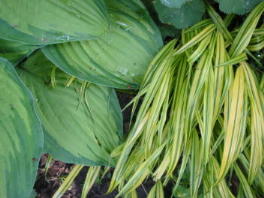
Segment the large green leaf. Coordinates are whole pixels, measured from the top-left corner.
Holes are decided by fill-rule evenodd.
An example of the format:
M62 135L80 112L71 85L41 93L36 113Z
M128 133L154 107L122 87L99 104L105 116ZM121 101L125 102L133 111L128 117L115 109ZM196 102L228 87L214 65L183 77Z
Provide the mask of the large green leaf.
M104 35L97 39L88 41L74 42L60 44L48 46L43 49L44 54L54 63L65 72L84 80L86 80L97 84L111 87L127 89L128 88L137 88L143 77L147 67L152 58L162 45L162 39L159 31L151 19L143 5L137 0L129 1L131 0L108 0L106 3L111 17L110 19L111 23L110 30Z
M39 159L43 144L43 136L41 126L39 120L36 115L34 108L32 95L30 93L18 77L12 65L4 59L0 58L0 101L1 105L0 112L0 131L1 135L0 142L0 198L28 198L31 194L36 174Z
M98 36L104 34L108 27L107 13L104 2L103 0L18 0L0 0L0 38L4 38L8 40L16 40L28 43L40 44L59 43L67 41L90 39Z
M226 13L232 13L239 14L241 15L246 13L253 9L257 4L263 1L264 0L214 0L217 1L219 4L219 6L222 11Z
M187 2L193 1L191 0L160 0L165 6L173 8L179 8Z
M89 165L115 165L109 154L115 147L119 145L122 129L122 119L120 107L117 98L113 89L98 86L82 82L78 80L74 80L71 84L65 85L68 81L69 76L58 69L54 72L56 67L50 62L45 57L41 52L37 52L24 63L19 70L19 74L26 84L31 90L37 100L37 112L38 112L45 130L45 141L46 151L55 158L65 162Z
M36 49L38 48L38 46L28 45L21 42L12 41L8 40L0 39L0 57L3 57L7 59L14 64L18 63L19 61L31 53Z
M175 27L180 29L185 28L192 25L201 20L202 17L205 11L205 7L203 1L201 0L194 0L186 2L186 3L179 8L175 7L174 8L170 7L168 7L161 2L161 0L154 1L154 5L161 21L164 23L174 25Z

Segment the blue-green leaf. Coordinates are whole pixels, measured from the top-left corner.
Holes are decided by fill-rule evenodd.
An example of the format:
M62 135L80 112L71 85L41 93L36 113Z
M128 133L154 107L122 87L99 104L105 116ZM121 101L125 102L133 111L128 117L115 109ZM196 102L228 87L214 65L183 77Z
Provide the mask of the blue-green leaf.
M229 14L232 13L241 15L246 13L253 9L257 4L263 1L264 0L214 0L217 1L219 3L219 7L221 10L222 11Z
M109 10L111 16L109 19L111 22L110 30L104 35L97 39L88 41L74 42L60 44L48 46L43 49L44 54L57 66L64 71L78 78L101 85L106 86L125 89L138 87L143 77L149 63L162 45L162 41L160 33L148 14L146 10L140 2L136 0L132 1L128 0L108 0L106 4Z
M17 75L12 65L7 60L0 58L0 102L1 106L0 111L0 132L1 136L0 141L0 198L28 198L31 194L37 171L39 158L42 150L43 142L43 136L40 122L35 112L32 96L29 91L24 85Z
M187 2L193 1L191 0L160 0L165 6L173 8L179 8Z
M14 64L16 64L25 57L30 54L36 49L40 47L38 46L28 45L21 42L13 41L8 40L0 39L0 57L3 57L7 59Z
M58 43L76 40L82 40L91 39L104 34L108 27L108 16L104 1L105 0L36 0L0 0L0 38L3 38L7 40L11 40L20 41L32 44L45 44Z
M46 59L44 55L39 51L28 59L18 70L21 77L32 92L37 101L37 110L43 125L45 137L45 151L49 153L55 158L65 162L81 164L92 166L97 165L113 166L115 161L109 156L113 149L119 145L121 139L122 129L122 117L120 107L114 90L110 88L101 87L71 78L66 74L58 69L55 72L56 67Z
M168 7L161 3L161 0L158 0L154 2L154 4L155 8L159 16L160 20L164 23L170 24L175 26L175 27L180 29L188 27L200 21L205 11L205 7L203 1L201 0L193 0L189 2L187 2L179 8L174 8Z

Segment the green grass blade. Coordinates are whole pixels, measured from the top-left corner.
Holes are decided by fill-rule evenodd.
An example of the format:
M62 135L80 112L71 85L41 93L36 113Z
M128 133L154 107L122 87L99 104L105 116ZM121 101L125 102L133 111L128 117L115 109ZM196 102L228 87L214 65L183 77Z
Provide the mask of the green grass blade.
M180 158L183 150L186 144L188 131L186 131L187 127L186 112L188 97L189 93L190 77L189 73L190 67L187 63L185 56L179 66L176 76L175 75L176 80L173 93L173 97L172 108L170 118L171 122L170 125L172 129L172 133L171 137L173 143L169 145L169 152L164 155L169 155L170 163L169 161L169 166L167 171L168 175L173 175L174 170L177 165Z
M246 127L247 111L247 106L246 89L244 71L241 65L237 70L235 78L228 96L226 102L227 109L225 112L225 125L224 123L225 134L224 147L220 171L218 177L218 181L222 180L228 171L230 167L237 158L241 151Z
M132 192L125 195L124 198L138 198L137 193L137 191L135 190L133 191Z
M259 191L259 194L264 194L264 182L263 177L264 179L264 173L262 169L261 168L256 176L256 179L254 181L254 185L258 187ZM241 163L243 166L243 167L247 174L249 169L250 164L249 166L249 161L246 156L245 154L243 154L239 156L239 159ZM248 155L249 152L247 152L247 155Z
M200 58L200 57L204 52L208 46L211 40L212 35L210 33L208 36L203 39L200 43L198 47L188 58L188 60L189 64L193 64L194 62Z
M224 21L222 19L220 15L215 11L213 7L208 4L207 5L207 10L209 15L212 19L219 31L223 34L224 38L228 41L232 41L233 40L232 36L228 30L226 25Z
M248 59L245 53L243 53L239 55L230 59L227 61L218 65L215 66L219 67L231 65L234 65L247 60Z
M150 172L150 167L152 164L154 162L164 149L165 143L159 147L144 163L140 164L136 171L135 172L124 186L119 192L117 196L115 197L119 197L125 193L128 193L134 190L145 180L147 176Z
M69 188L72 184L74 180L77 176L83 167L82 165L75 165L69 174L66 178L65 180L59 188L52 197L53 198L59 198L63 196L63 195Z
M243 24L234 40L232 44L229 52L231 57L234 57L242 53L247 47L250 42L251 39L256 27L259 20L261 16L264 11L264 2L262 2L251 12Z
M202 180L204 168L203 164L203 160L202 151L200 150L201 144L201 143L198 136L197 131L193 131L192 143L192 147L190 163L190 190L191 196L192 198L196 198L198 195L198 190Z
M96 180L99 176L100 171L101 169L100 165L99 167L89 167L89 169L87 173L83 187L81 198L86 198L90 190L94 184Z
M152 188L147 197L148 198L164 198L164 194L163 187L161 181L157 181L156 183Z
M184 52L194 46L200 42L206 37L213 31L215 30L215 26L212 24L209 25L203 29L200 33L195 36L189 41L185 44L179 49L178 49L174 55L180 54Z
M255 198L255 196L252 191L250 186L242 171L236 163L234 166L234 169L239 180L242 186L245 196L245 197L250 198Z
M248 64L244 62L242 65L245 73L248 90L249 99L251 110L251 121L250 125L251 129L251 154L250 158L249 179L250 183L252 183L255 177L263 164L263 157L264 153L263 149L264 147L263 143L264 135L264 109L263 102L261 98L261 90L256 77L252 70L250 68Z

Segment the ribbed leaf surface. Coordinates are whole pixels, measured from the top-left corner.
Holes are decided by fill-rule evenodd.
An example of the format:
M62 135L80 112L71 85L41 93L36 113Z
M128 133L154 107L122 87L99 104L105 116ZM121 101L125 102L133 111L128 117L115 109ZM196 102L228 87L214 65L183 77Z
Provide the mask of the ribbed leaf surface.
M36 174L39 159L43 144L43 136L41 126L39 120L36 115L31 94L18 77L12 65L4 59L0 58L0 101L1 105L0 112L0 132L1 136L0 141L0 198L13 198L17 197L22 198L28 198L31 194Z
M28 55L34 50L38 48L38 46L34 46L25 44L21 42L12 41L8 40L0 39L0 57L3 57L7 59L14 64L15 64Z
M41 119L45 132L45 141L46 151L51 154L54 158L61 160L65 162L89 165L115 165L109 154L120 142L120 138L122 129L122 121L121 112L116 95L113 89L101 87L76 80L71 83L68 83L69 87L65 86L68 81L69 76L58 70L52 70L56 67L47 60L40 51L33 56L23 65L23 69L19 69L20 76L25 81L26 85L30 88L37 100L37 110ZM52 83L49 82L52 78Z
M98 39L86 41L66 43L48 46L43 49L44 54L54 63L65 72L84 80L101 85L124 89L131 88L137 88L142 79L147 66L155 54L162 45L161 35L157 28L154 24L147 12L140 2L136 0L132 1L124 0L120 1L114 0L108 0L106 3L109 10L111 23L109 31Z
M103 34L107 30L108 26L107 14L104 2L103 0L25 0L0 0L0 38L6 38L6 39L23 41L28 43L41 44L58 43L75 40L91 39Z

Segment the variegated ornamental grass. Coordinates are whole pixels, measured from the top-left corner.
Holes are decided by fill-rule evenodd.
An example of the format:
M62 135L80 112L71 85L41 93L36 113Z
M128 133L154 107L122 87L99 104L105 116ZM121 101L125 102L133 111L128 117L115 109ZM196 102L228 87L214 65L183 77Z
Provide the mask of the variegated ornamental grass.
M112 153L120 156L113 175L109 190L119 189L118 197L133 193L148 177L156 182L149 194L149 198L159 198L164 197L163 188L171 179L175 186L173 191L174 197L261 197L264 193L263 153L264 125L264 75L254 68L259 62L254 58L253 52L264 49L263 36L263 23L260 19L264 11L264 3L261 3L251 12L239 29L230 30L228 26L232 20L232 16L227 16L224 20L208 5L208 12L211 18L198 23L189 29L183 30L180 41L172 40L158 53L149 66L139 92L133 101L133 113L138 106L140 107L126 142ZM237 193L232 190L231 184L234 179L238 180ZM144 98L141 105L139 105L140 98Z

